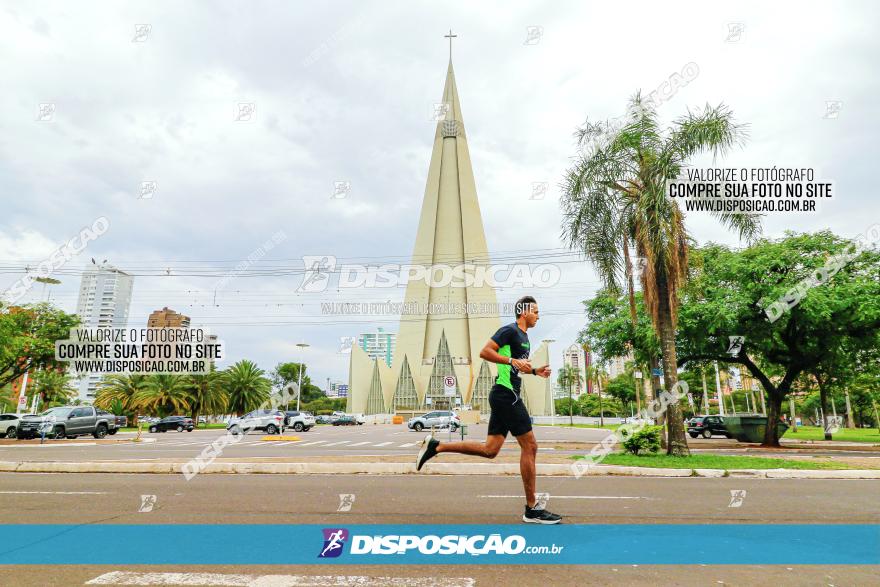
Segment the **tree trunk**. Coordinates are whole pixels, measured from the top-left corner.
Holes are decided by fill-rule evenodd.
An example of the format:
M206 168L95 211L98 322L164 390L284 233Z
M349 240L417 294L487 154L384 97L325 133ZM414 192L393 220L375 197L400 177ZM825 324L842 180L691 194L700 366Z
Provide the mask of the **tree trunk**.
M782 412L781 407L784 394L777 389L769 393L769 412L767 416L767 425L765 429L764 439L761 445L763 447L779 447L778 424L780 420Z
M677 360L675 342L675 332L672 321L672 316L668 289L665 276L658 274L657 283L659 336L661 344L665 390L671 394L677 382ZM669 403L666 409L667 454L677 456L689 456L689 452L684 425L680 408L677 400Z
M833 440L832 435L830 432L830 428L828 420L828 398L826 385L818 375L814 374L820 393L820 402L822 413L822 424L824 432L824 440Z
M844 389L845 397L845 402L847 414L847 427L851 429L855 429L855 422L853 416L851 403L850 396L848 389Z

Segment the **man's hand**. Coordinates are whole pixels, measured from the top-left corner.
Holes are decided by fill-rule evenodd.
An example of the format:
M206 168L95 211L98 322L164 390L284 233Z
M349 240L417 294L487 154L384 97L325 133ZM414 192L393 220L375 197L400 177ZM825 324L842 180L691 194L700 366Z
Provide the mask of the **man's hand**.
M521 373L531 373L532 367L528 359L512 359L511 364Z
M541 377L545 378L549 378L551 374L551 370L548 364L543 366L536 369L535 374Z

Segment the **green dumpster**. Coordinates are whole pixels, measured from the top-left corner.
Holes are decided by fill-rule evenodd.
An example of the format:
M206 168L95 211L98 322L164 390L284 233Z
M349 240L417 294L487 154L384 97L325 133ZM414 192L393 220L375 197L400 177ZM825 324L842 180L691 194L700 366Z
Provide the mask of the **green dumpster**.
M723 416L723 422L726 428L732 437L741 442L746 442L759 443L763 441L768 419L766 416L756 415L746 415L742 416ZM789 427L785 422L779 421L777 425L778 436L781 438Z

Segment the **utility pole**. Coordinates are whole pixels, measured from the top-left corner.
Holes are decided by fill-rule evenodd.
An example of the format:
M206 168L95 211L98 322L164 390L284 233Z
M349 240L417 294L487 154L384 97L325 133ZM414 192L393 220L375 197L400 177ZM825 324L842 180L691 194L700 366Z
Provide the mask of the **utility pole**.
M295 345L300 349L300 358L301 360L299 368L299 384L297 396L297 411L300 411L301 400L302 390L302 380L303 376L304 366L303 350L310 345L306 343L302 342Z
M703 392L703 413L708 416L710 412L709 407L709 402L705 372L705 368L704 365L701 369L702 384Z
M793 433L797 433L797 423L796 418L795 403L794 398L790 395L789 399L791 419L791 428Z

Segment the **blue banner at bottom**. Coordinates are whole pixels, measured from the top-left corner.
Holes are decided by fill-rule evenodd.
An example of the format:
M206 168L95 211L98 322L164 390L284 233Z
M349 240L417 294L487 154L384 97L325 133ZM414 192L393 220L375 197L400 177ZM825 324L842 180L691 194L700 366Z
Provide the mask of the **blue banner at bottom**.
M880 564L880 525L763 525L753 524L649 525L627 524L534 526L522 525L204 525L179 524L131 525L99 524L91 525L1 525L0 564L56 565L61 564L275 564L493 564L700 564L715 565Z

